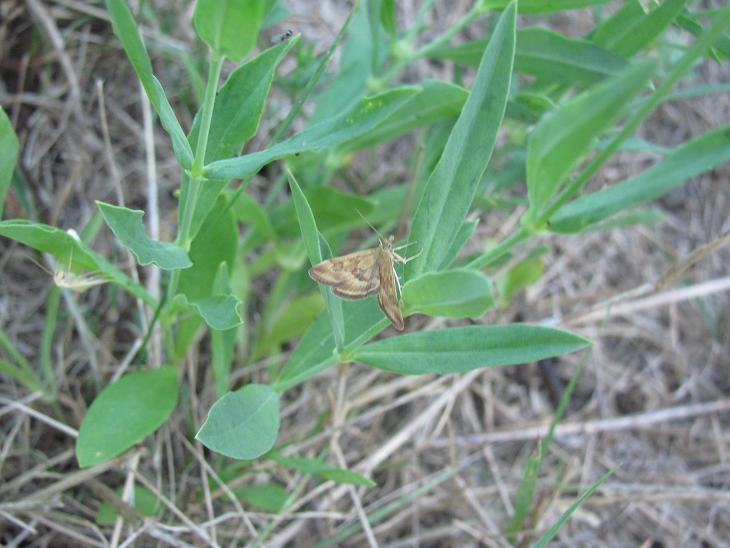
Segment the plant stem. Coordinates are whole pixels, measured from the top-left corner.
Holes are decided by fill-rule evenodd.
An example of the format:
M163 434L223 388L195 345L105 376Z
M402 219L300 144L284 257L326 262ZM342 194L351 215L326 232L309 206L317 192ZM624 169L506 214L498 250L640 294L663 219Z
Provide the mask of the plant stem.
M189 177L188 192L184 194L184 203L179 204L183 214L176 242L187 252L189 252L192 240L191 233L192 223L201 185L205 183L203 172L208 139L218 83L223 62L223 58L216 52L212 51L207 80L201 113L201 124L194 159L190 171ZM167 304L171 305L177 290L181 270L173 270L167 292Z
M183 220L178 233L178 242L186 252L190 250L192 221L200 189L200 185L204 183L203 169L205 164L205 159L209 134L215 101L215 96L222 66L223 59L217 52L212 52L204 98L202 106L201 123L194 159L190 172L190 183L184 210Z
M517 231L513 233L507 238L498 244L467 264L467 268L471 268L480 269L492 263L503 256L506 253L513 247L527 238L530 233L521 226Z
M419 58L427 56L431 51L438 48L447 43L459 32L483 12L483 10L478 8L479 2L475 2L470 11L458 20L453 26L430 42L408 56L395 62L383 75L380 79L384 84L391 80L408 65Z

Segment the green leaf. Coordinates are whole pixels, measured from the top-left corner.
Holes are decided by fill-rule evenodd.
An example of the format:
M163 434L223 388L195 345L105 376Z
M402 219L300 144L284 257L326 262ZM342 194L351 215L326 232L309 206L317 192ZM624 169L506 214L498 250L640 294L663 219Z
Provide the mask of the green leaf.
M537 76L541 81L571 84L578 83L590 84L617 73L626 67L627 63L623 58L589 42L577 39L572 39L554 31L537 27L520 29L517 35L517 48L515 58L515 70Z
M270 385L250 384L238 390L226 394L213 405L204 424L196 435L196 439L213 451L232 458L249 460L257 458L271 449L275 443L279 428L279 401L275 390Z
M86 467L106 461L124 452L153 432L166 421L175 407L178 395L177 370L170 366L127 374L104 389L96 398L89 408L82 423L76 445L76 454L80 467Z
M18 139L4 110L0 106L0 220L2 217L3 209L6 193L12 179L13 172L17 161L19 146Z
M307 331L301 339L286 364L274 381L275 388L281 392L304 381L330 366L336 363L337 359L333 353L335 346L333 331L327 314L322 314ZM345 344L349 346L356 346L369 339L386 328L388 324L374 299L367 299L360 301L343 301L343 312L344 322L347 327Z
M323 261L322 250L320 246L320 235L317 229L315 218L305 196L291 172L287 172L293 200L303 239L311 264L316 265ZM342 308L342 301L333 294L327 287L320 285L320 290L325 301L335 340L336 348L340 351L344 348L345 331Z
M452 243L451 247L447 252L439 268L440 269L446 269L454 262L462 248L472 235L477 227L478 221L477 219L472 219L464 222Z
M506 527L506 539L512 544L518 544L516 534L526 529L526 521L529 516L534 514L534 496L538 483L538 475L544 459L549 452L557 425L563 418L569 401L582 371L582 364L572 376L570 381L564 391L557 408L553 415L547 435L540 440L536 454L529 456L515 495L513 514Z
M367 83L372 73L372 61L374 50L379 46L373 43L373 37L375 33L370 29L372 25L379 25L377 21L371 21L367 9L371 1L365 0L355 6L347 30L347 36L342 47L336 76L330 81L325 89L316 96L316 106L310 122L314 124L337 117L340 113L351 110L357 102L361 100L367 89Z
M140 512L143 516L154 517L162 508L162 504L156 496L148 489L140 485L134 484L134 496L132 504L134 508ZM116 510L110 503L103 501L99 507L95 517L95 522L99 525L114 525L118 514ZM123 489L119 488L116 492L121 497Z
M664 0L647 14L639 2L627 2L598 27L591 36L593 42L625 58L629 58L644 48L660 35L683 10L689 0Z
M377 484L371 480L353 471L332 466L320 459L297 457L287 457L275 453L270 455L271 458L280 464L304 474L317 476L343 484L348 484L369 487L375 487Z
M381 0L380 15L380 20L383 27L391 40L395 40L397 36L396 12L394 0Z
M228 77L216 96L206 152L206 163L239 154L247 141L255 135L260 124L266 100L278 66L289 50L298 42L300 38L296 37L266 50L253 59L234 70ZM200 128L200 118L196 117L190 136L190 142L196 145Z
M267 97L278 65L292 46L298 41L297 37L266 50L256 57L233 71L221 88L216 97L206 151L206 163L239 155L244 145L258 130ZM211 180L203 183L199 191L192 223L191 232L194 238L210 211L220 193L229 183L228 179ZM191 146L196 146L200 127L200 117L196 116L190 135ZM181 205L187 203L185 198L190 189L190 178L184 175L182 185ZM180 211L180 218L184 217L184 211Z
M490 157L505 110L510 85L515 44L515 4L511 3L500 17L485 51L470 94L452 131L439 161L427 182L413 220L410 241L416 241L423 251L421 255L406 265L407 278L437 268L441 265L464 221Z
M370 198L365 198L355 194L346 193L331 187L323 186L318 186L304 191L308 203L318 224L318 229L323 233L340 232L366 225L357 212L369 217L381 204ZM277 234L282 238L300 235L300 230L295 211L293 200L289 200L272 211L272 221Z
M551 219L548 226L551 231L562 233L574 233L583 231L588 226L603 220L616 213L657 198L689 179L714 167L730 159L730 125L724 125L691 140L678 147L651 167L633 177L599 191L583 195L559 209Z
M259 0L197 0L193 17L194 27L199 37L215 52L233 61L241 61L255 44L264 13L264 0Z
M140 210L133 210L97 201L97 205L103 216L106 223L121 243L134 254L139 264L143 266L154 264L165 270L172 270L189 268L193 264L183 249L173 243L154 241L147 236L142 219L145 213Z
M561 184L571 170L591 148L596 138L611 126L616 119L623 114L626 106L633 97L644 88L656 65L653 61L645 60L630 66L618 75L573 98L545 116L531 134L528 144L526 172L531 211L536 212L542 209L549 200L559 189Z
M459 373L479 368L525 363L562 355L582 349L591 344L588 340L568 332L545 327L522 324L458 327L426 332L416 332L381 340L365 345L354 351L354 359L377 368L401 374L442 374Z
M544 13L574 9L584 8L608 3L611 0L519 0L519 13ZM510 0L480 0L479 7L484 11L496 10L505 8L508 4Z
M515 294L530 286L542 277L544 269L542 262L536 258L530 258L520 262L511 268L501 276L497 281L500 297L500 307L503 309L508 306Z
M334 146L365 134L384 121L418 92L418 88L403 86L364 99L352 110L317 124L270 148L233 159L216 161L205 167L205 177L213 179L247 178L255 174L262 167L272 161L295 154Z
M667 215L661 210L653 208L647 209L637 209L619 213L603 221L591 225L585 230L588 232L605 231L637 225L642 225L649 227L660 223L666 221Z
M246 193L242 193L231 206L234 214L238 221L249 225L251 229L259 233L267 242L278 243L279 237L274 227L268 211L252 197Z
M586 40L572 39L554 31L538 27L518 29L514 65L515 71L535 75L543 82L570 84L579 83L590 84L620 71L627 64L623 58ZM439 48L429 51L429 57L452 60L458 63L477 67L487 43L485 39Z
M403 288L403 301L409 314L415 312L419 312L433 316L439 316L465 318L475 318L480 316L495 305L491 281L479 271L466 269L455 269L441 272L426 273L408 281Z
M684 10L684 12L677 17L675 21L677 25L691 33L697 38L701 36L705 29L703 25L688 10ZM710 55L719 63L730 58L730 36L727 32L717 40L714 46L710 51Z
M273 484L260 484L234 488L233 491L237 498L252 505L260 510L268 512L278 513L284 510L286 503L290 496L288 491L279 485Z
M29 392L42 391L43 387L30 366L27 368L17 366L0 358L0 374L13 379L25 385Z
M211 328L222 330L231 329L243 323L238 309L240 302L238 298L232 295L229 288L216 289L216 279L223 263L229 272L233 268L238 238L238 229L225 197L221 195L190 246L190 257L193 262L193 266L181 272L178 290Z
M386 120L375 128L355 139L346 142L339 146L339 151L343 153L369 147L395 138L413 129L429 125L439 120L454 117L458 115L468 96L468 92L462 87L447 82L435 81L425 81L419 84L421 91L403 105Z
M301 336L321 312L324 308L324 302L320 292L306 294L294 299L278 311L265 333L257 345L256 357L261 357L267 354L273 347L290 340Z
M197 299L189 303L201 317L210 328L218 330L228 330L239 326L244 322L238 309L241 303L239 299L232 295L219 294Z
M161 85L154 75L151 63L134 19L124 0L105 0L112 23L114 32L121 42L130 61L153 107L160 118L160 122L171 138L176 157L181 166L187 169L192 165L193 154L187 139L169 103Z
M535 543L534 548L543 548L549 545L551 541L570 517L582 504L590 496L610 477L616 472L614 468L605 474L588 489L567 509L563 513L560 517L542 537Z
M88 271L122 287L140 299L153 308L157 306L156 300L142 287L117 268L95 252L84 243L76 239L66 232L55 227L25 220L9 220L0 222L0 235L10 238L42 252L52 254L64 268L76 274Z

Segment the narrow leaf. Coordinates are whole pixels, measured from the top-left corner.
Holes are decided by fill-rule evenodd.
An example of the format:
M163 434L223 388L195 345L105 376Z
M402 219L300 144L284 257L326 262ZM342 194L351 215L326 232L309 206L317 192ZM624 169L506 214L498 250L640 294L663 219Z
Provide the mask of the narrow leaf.
M518 29L515 56L515 71L537 76L543 82L570 84L578 83L589 84L619 72L627 63L623 58L610 51L588 41L569 38L557 32L539 27ZM477 67L487 43L486 39L429 50L429 57L451 60L458 63Z
M479 368L525 363L557 356L582 349L590 344L588 340L568 332L551 328L522 324L458 327L426 332L416 332L381 340L365 345L354 351L354 359L377 368L401 374L442 374L459 373Z
M580 232L590 225L603 220L614 214L657 198L691 178L712 168L730 159L730 125L724 125L691 140L676 148L664 158L640 174L596 192L586 194L560 208L550 220L549 229L555 232L566 233Z
M135 509L145 516L152 517L158 513L164 506L159 500L151 491L141 485L135 484L132 504ZM104 501L101 504L95 516L95 522L99 525L114 525L118 515L117 510L108 502ZM117 495L121 498L123 488L117 489Z
M609 128L622 113L630 100L644 88L654 69L655 62L647 60L632 65L618 75L573 98L545 116L531 134L528 144L527 169L528 192L532 212L539 211L559 189L561 184L571 170L590 149L596 138Z
M121 243L133 253L140 265L144 266L154 264L165 270L172 270L188 268L193 264L183 249L173 243L156 241L148 238L142 219L145 212L138 210L133 210L96 201L106 223Z
M213 451L232 458L249 460L257 458L271 449L275 443L279 428L279 404L277 394L270 385L250 384L236 391L227 393L212 406L205 421L195 438Z
M288 491L279 485L273 484L257 484L232 489L237 498L263 511L277 513L283 510L290 495Z
M571 9L577 9L604 4L611 0L519 0L519 13L546 13ZM482 10L487 11L506 8L510 0L481 0L479 5Z
M379 25L378 21L371 21L368 12L368 6L374 2L366 0L355 4L347 23L343 27L347 26L347 35L342 46L336 75L330 80L327 87L315 97L316 106L310 122L314 124L333 118L343 112L351 110L355 104L362 99L367 89L367 83L372 73L372 60L375 49L380 47L372 42L375 34L371 29L372 25Z
M470 94L452 131L439 161L427 182L413 220L410 240L417 242L424 252L406 266L407 279L417 274L435 269L441 265L464 221L490 157L504 113L510 86L515 44L515 4L511 2L500 17L485 51Z
M2 217L4 203L7 190L10 184L17 160L19 147L18 139L4 110L0 106L0 220Z
M375 482L353 471L332 466L320 459L307 458L301 457L287 457L277 454L272 454L271 459L286 467L308 475L318 476L338 483L372 487L376 486Z
M298 36L267 49L254 58L232 71L216 95L215 104L212 116L206 152L206 163L238 155L246 142L254 136L259 127L265 105L277 68L287 53L298 41ZM200 119L197 115L190 133L190 141L193 145L197 143L200 126Z
M460 86L446 82L435 81L425 81L419 84L421 91L410 100L404 104L386 120L375 128L355 139L346 142L340 145L339 151L343 153L368 147L393 139L413 129L429 125L439 120L458 116L468 96L468 92Z
M76 445L76 454L80 467L86 467L106 461L120 454L145 438L165 422L175 407L178 395L177 370L171 366L128 374L104 389L96 398L90 407L82 423Z
M384 121L418 92L418 88L404 86L364 99L352 110L315 125L270 148L233 159L217 161L205 166L205 177L213 179L247 178L257 173L260 168L274 160L284 158L293 154L316 150L337 145L365 134Z
M615 473L615 468L606 473L600 478L589 488L567 509L563 513L560 517L551 527L534 545L535 548L543 548L549 545L551 541L563 526L573 514L583 503L589 497L608 479Z
M134 69L143 86L148 97L159 117L163 127L170 136L177 159L183 168L188 168L192 165L193 154L187 139L169 103L162 87L152 71L152 66L137 26L131 13L124 0L105 0L112 23L114 32L121 42Z
M305 196L291 172L287 172L293 200L302 235L310 262L312 266L319 264L323 259L322 250L320 244L320 236L314 216ZM344 348L345 331L341 299L337 298L326 286L318 285L326 303L335 339L335 346L339 352Z
M391 40L395 40L397 38L396 11L394 0L382 0L380 11L380 20L383 27Z
M647 14L638 1L632 2L627 2L600 26L593 33L592 38L595 43L604 47L625 58L630 58L650 44L659 36L686 7L688 0L664 0Z

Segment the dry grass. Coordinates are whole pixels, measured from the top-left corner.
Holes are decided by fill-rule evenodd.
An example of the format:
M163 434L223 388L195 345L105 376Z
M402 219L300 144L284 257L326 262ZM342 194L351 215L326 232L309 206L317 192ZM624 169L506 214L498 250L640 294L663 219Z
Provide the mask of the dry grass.
M346 545L359 546L374 538L388 546L506 544L501 535L526 459L543 433L565 385L582 362L586 366L541 476L537 530L545 530L584 489L612 467L617 471L559 533L565 545L723 545L730 536L730 421L730 327L728 285L729 246L714 248L668 284L661 277L697 249L730 231L730 199L727 164L684 185L658 202L666 220L650 228L631 228L574 237L550 236L545 276L505 311L487 318L489 322L526 321L566 325L595 341L591 354L450 377L399 377L357 365L329 370L284 394L280 441L309 456L328 450L330 462L370 475L379 485L368 490L328 483L315 484L265 461L242 479L247 484L272 480L297 493L297 503L284 516L248 511L215 475L223 462L188 441L215 398L205 353L187 360L185 382L190 399L159 432L129 456L79 471L73 452L76 430L97 388L118 374L130 347L144 335L135 319L138 304L102 286L77 297L65 294L49 357L57 380L58 401L51 405L0 377L0 542L7 546L221 544L272 529L267 545L309 545L341 530L394 501L403 503L385 519L350 538ZM7 0L0 4L0 99L21 139L20 167L39 221L77 230L92 217L96 198L159 213L159 238L171 238L178 172L169 142L159 127L144 127L145 107L133 73L96 2ZM32 364L37 365L51 278L30 260L31 252L4 239L0 241L0 326ZM641 129L643 138L671 147L730 118L730 97L717 95L664 104ZM296 29L325 48L345 11L332 0L313 10L308 2L293 3ZM185 128L189 127L194 103L180 59L156 48L151 55ZM190 13L160 2L159 27L145 26L146 37L166 46L191 49ZM156 519L143 518L114 491L135 481L160 494L166 510ZM594 184L617 180L643 169L652 159L647 153L621 153L601 173ZM477 244L500 235L515 221L491 212L480 225ZM126 519L115 527L95 525L94 515L102 500L113 504ZM697 70L697 83L728 81L728 66L707 63ZM437 3L437 25L448 26L470 3ZM409 147L407 142L383 148L382 173L405 174L392 147ZM95 249L123 264L128 259L103 230ZM573 35L591 14L576 12L575 18L550 20ZM285 114L286 102L279 96L267 118L273 122ZM313 439L306 434L324 412L329 426ZM20 204L11 192L6 217L20 216ZM408 77L444 68L440 65L409 68ZM99 101L103 95L108 126L108 146ZM153 273L141 272L143 279L155 286ZM406 14L415 12L415 2L404 2ZM252 376L265 380L265 363ZM360 176L357 162L349 175Z

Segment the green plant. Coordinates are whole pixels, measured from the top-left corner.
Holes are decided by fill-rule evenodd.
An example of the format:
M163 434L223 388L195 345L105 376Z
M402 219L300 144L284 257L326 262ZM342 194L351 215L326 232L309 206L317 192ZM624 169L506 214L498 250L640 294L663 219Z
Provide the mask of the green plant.
M329 367L352 361L401 374L446 374L544 359L583 349L590 343L577 335L549 327L518 324L443 328L371 340L389 326L373 301L344 302L323 289L321 298L301 280L307 257L312 265L333 254L353 229L365 227L356 210L375 224L392 230L412 217L408 240L421 254L401 271L404 313L462 319L479 317L540 277L543 268L535 254L512 268L500 279L501 296L494 293L491 270L519 246L529 249L547 233L574 234L599 228L621 215L730 158L730 125L721 126L666 152L662 159L641 174L594 193L583 187L704 56L728 57L729 7L715 11L705 29L688 9L689 1L668 0L647 14L629 2L580 41L538 27L516 28L517 14L603 4L600 0L557 2L479 0L458 24L418 49L419 20L398 33L392 1L369 1L356 5L331 47L319 60L309 57L298 35L247 58L273 2L197 1L193 22L199 38L209 47L208 74L199 111L186 135L154 73L138 27L123 0L106 0L112 24L170 140L182 172L176 241L158 242L146 235L142 212L98 201L99 214L118 241L143 265L155 265L166 275L164 297L157 299L115 265L92 250L89 236L78 240L61 229L26 220L0 221L0 234L51 255L73 272L100 275L155 311L147 336L159 321L164 337L165 367L132 372L99 393L82 424L76 451L80 466L94 465L123 453L162 425L177 405L177 370L202 331L209 336L218 399L195 437L218 454L249 460L264 456L284 466L345 483L367 484L367 478L317 461L298 461L276 453L280 395ZM333 190L327 183L353 152L392 140L415 129L424 130L423 159L411 182L379 188L366 197ZM306 83L292 98L293 107L264 149L240 155L244 145L256 135L279 64L294 52L302 53ZM486 204L504 207L524 173L526 192L518 192L517 204L527 206L519 226L506 239L477 253L462 254L477 225L467 215ZM254 343L239 352L238 364L277 354L279 345L301 335L289 359L270 372L268 384L249 383L229 393L239 330L246 328ZM477 68L470 89L445 81L393 84L406 66L428 57ZM37 373L4 335L0 341L10 361L0 361L0 371L28 388L54 394L52 372ZM672 25L690 26L698 38L675 59L659 62L645 52ZM274 278L259 325L242 325L250 295L236 289L234 280L249 280L264 273ZM4 113L0 111L0 204L10 183L19 145ZM260 204L244 193L249 181L260 169L278 160L286 164ZM495 17L488 39L453 46L449 42L461 29L488 14ZM502 166L516 161L518 176L504 181L490 164L499 130L505 126L514 138L494 158ZM321 90L316 90L336 46L347 35L339 71ZM304 130L284 138L310 95L317 105ZM218 86L224 61L242 63ZM288 180L291 196L276 204L275 199ZM534 77L529 84L514 77L516 72ZM239 226L247 226L246 238L239 242ZM509 533L515 533L524 522L517 518ZM109 437L110 425L126 435ZM247 265L252 250L264 250Z

